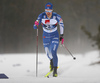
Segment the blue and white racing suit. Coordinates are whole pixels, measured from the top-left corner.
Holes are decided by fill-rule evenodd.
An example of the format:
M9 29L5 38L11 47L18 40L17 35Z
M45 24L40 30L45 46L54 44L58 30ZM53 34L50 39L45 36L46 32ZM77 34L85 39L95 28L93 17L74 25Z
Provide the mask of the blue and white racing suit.
M63 34L64 32L64 26L63 21L61 17L61 16L54 12L52 12L52 15L50 19L48 18L45 12L42 13L38 16L37 21L40 23L38 24L42 24L43 30L43 43L45 51L47 55L50 60L53 59L53 66L56 67L58 66L58 62L57 51L59 44L59 34L57 30L57 24L59 24L60 30L60 34ZM34 29L36 29L36 25L34 23Z

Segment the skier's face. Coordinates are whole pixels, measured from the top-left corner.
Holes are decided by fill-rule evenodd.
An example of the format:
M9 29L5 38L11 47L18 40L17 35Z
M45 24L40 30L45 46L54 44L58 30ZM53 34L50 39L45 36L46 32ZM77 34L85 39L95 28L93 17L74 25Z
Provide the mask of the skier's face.
M49 9L45 9L45 10L47 17L51 17L52 13L53 10Z

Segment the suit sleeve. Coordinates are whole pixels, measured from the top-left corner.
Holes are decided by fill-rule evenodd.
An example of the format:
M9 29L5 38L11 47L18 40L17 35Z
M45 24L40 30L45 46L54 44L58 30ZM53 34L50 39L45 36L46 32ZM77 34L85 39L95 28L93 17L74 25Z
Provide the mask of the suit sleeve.
M39 22L39 26L41 24L42 14L42 13L38 16L37 21Z
M60 34L64 34L64 24L62 19L60 15L57 14L57 18L60 28Z
M39 23L38 27L41 23L42 15L42 12L38 17L36 21ZM34 29L37 29L37 26L35 24L33 25Z

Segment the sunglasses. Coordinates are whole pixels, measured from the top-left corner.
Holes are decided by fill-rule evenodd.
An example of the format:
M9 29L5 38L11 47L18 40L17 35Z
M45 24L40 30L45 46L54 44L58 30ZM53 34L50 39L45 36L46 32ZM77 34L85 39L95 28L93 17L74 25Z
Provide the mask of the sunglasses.
M54 10L45 10L45 12L52 12Z

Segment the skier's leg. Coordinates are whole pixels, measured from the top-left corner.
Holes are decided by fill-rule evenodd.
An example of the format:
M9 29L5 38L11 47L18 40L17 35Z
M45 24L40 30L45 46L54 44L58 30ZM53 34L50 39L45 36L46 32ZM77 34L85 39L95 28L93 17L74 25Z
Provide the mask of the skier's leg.
M59 39L53 39L52 42L51 47L51 51L53 58L53 65L54 67L58 67L58 62L57 51L59 44Z
M59 38L54 38L52 41L51 47L52 45L51 50L51 51L53 58L53 65L54 69L53 76L56 77L57 77L57 72L58 62L57 51L59 44Z
M50 71L54 70L53 69L53 57L51 53L51 44L48 38L47 39L45 38L43 43L46 54L50 61Z
M50 48L50 46L46 46L48 45L44 46L46 54L48 57L50 61L50 71L54 70L53 69L53 57L49 48Z

